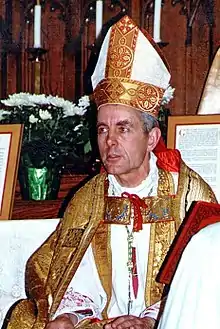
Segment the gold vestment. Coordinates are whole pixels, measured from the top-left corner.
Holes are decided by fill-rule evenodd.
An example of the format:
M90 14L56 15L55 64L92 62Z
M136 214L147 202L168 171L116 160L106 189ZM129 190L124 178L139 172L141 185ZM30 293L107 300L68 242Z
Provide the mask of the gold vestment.
M110 224L102 223L106 217L107 208L109 210L109 203L114 201L105 195L107 178L107 174L98 174L77 192L69 204L63 219L58 226L56 230L36 252L29 259L26 266L26 277L25 284L27 299L19 301L8 316L8 329L43 329L56 311L69 284L79 265L81 260L91 242L100 279L108 298L107 304L103 313L103 318L107 320L107 310L111 297L112 286L111 271ZM154 280L178 228L192 202L198 200L216 202L215 196L209 186L202 180L200 176L181 162L177 193L175 193L172 175L167 171L159 169L158 196L144 198L150 212L143 214L143 222L151 224L150 242L145 293L146 305L151 304L161 299L163 286ZM116 202L126 202L128 209L131 205L129 199L115 198ZM115 211L111 211L111 220L114 220ZM161 214L161 209L169 209L169 211ZM122 217L126 224L129 216ZM119 203L116 209L120 209Z

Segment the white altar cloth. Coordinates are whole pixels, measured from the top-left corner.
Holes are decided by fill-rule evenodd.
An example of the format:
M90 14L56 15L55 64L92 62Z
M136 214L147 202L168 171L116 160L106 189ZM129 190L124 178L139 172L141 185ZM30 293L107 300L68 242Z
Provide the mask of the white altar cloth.
M0 328L1 328L4 318L8 310L13 303L18 300L26 297L24 286L24 275L26 262L30 255L41 245L57 226L59 219L36 219L34 220L1 220L0 223Z

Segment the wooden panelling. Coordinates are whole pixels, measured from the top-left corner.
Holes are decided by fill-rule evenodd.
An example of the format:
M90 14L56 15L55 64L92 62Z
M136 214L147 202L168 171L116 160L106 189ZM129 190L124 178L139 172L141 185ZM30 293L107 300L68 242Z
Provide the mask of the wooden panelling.
M173 114L195 114L210 63L220 42L220 0L205 0L201 2L192 25L192 42L188 47L185 43L187 36L187 16L180 14L182 1L173 6L171 1L164 1L161 16L161 36L163 41L169 43L163 50L169 63L172 77L171 84L176 88L175 97L171 105ZM46 5L42 11L42 44L48 51L41 66L41 93L56 94L71 100L81 96L84 92L83 76L87 66L91 52L90 46L95 42L95 16L94 7L95 1L60 0L63 6L51 10L52 1L44 1ZM33 14L30 9L34 2L10 0L2 0L0 7L0 14L3 20L3 26L9 34L3 32L3 43L7 43L20 47L21 52L15 52L16 46L13 51L1 56L1 97L19 90L33 92L33 64L28 60L29 56L26 49L33 45ZM124 8L142 28L148 29L152 34L153 11L152 0L142 0L114 2L107 0L104 3L104 23L106 23ZM212 17L212 10L215 23L214 29L209 29L209 22ZM150 19L145 17L150 14L146 12L146 7L151 7ZM192 0L184 1L188 6Z
M42 11L42 46L48 50L41 63L41 93L57 95L73 101L84 94L85 90L84 75L85 71L91 75L92 69L90 60L92 52L96 50L90 46L99 43L95 38L95 13L92 7L95 3L87 0L69 0L51 1L43 1L45 5ZM163 42L168 42L167 46L162 49L169 64L171 73L171 84L175 89L175 97L169 106L173 115L195 114L210 65L216 51L220 44L220 0L202 0L196 14L192 25L191 42L186 46L187 32L187 16L180 13L184 2L189 7L194 0L185 0L177 2L175 6L167 0L162 7L161 18L161 37ZM4 98L9 94L22 91L34 92L34 66L26 49L33 46L33 13L31 9L35 1L1 0L0 7L1 30L0 37L0 97ZM65 199L72 186L77 185L83 178L79 175L77 178L63 177L58 201L37 202L33 201L28 202L19 200L19 191L17 187L13 214L13 218L57 217ZM123 8L141 27L147 29L152 35L153 15L153 0L132 0L116 1L104 0L104 30L112 18L121 13ZM61 7L51 9L51 3L61 3ZM213 15L214 23L213 28L209 25Z

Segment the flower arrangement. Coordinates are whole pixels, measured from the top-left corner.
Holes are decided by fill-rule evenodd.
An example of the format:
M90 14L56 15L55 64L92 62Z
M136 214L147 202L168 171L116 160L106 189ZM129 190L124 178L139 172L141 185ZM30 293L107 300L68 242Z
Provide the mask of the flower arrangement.
M175 88L173 88L169 85L165 91L162 99L161 104L163 106L167 104L174 98L174 94Z
M39 95L27 93L10 94L8 99L1 100L0 115L0 124L14 124L19 123L24 124L23 140L21 153L23 156L23 160L26 164L31 163L36 167L41 168L46 165L51 166L57 165L64 166L67 157L85 161L85 158L89 156L91 149L89 134L89 123L87 119L87 111L90 106L89 96L84 96L79 99L78 104L73 103L60 97L49 96L42 94Z

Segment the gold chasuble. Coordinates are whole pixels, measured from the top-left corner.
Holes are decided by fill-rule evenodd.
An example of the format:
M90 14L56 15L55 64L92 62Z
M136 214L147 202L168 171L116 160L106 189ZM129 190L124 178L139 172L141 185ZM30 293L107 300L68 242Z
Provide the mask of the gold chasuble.
M26 270L26 285L27 299L18 302L8 316L8 329L42 329L55 313L71 280L91 242L96 264L102 285L108 297L107 304L103 313L103 318L107 320L107 310L111 297L112 285L111 268L112 270L110 238L111 223L115 223L116 218L120 215L122 225L130 223L130 211L132 206L128 198L116 197L108 197L105 192L108 180L106 174L101 174L96 176L77 192L66 210L64 218L56 230L38 250L28 259ZM200 200L216 202L215 196L207 184L203 181L201 177L181 162L177 192L176 195L172 175L167 171L159 169L158 196L143 198L147 206L142 212L143 222L151 225L150 243L145 291L146 306L160 300L164 286L155 282L155 278L178 228L181 222L190 206L192 201ZM83 326L81 322L77 327ZM93 327L98 326L94 322Z

